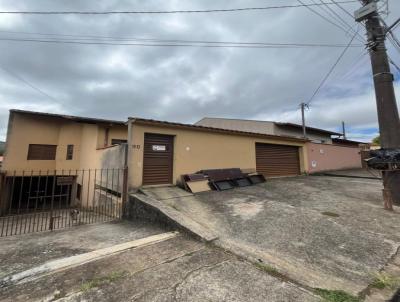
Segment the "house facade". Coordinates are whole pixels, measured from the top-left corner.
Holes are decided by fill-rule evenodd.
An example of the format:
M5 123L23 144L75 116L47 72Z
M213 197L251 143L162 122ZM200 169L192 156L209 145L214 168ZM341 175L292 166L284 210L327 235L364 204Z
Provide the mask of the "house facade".
M343 134L313 127L306 127L306 133L308 141L305 147L307 151L308 165L306 169L308 173L314 173L332 170L350 169L362 167L361 151L359 142L352 141L338 138ZM294 137L299 138L303 137L303 130L301 125L290 123L234 119L216 118L212 118L206 117L194 124L198 125L236 130L249 131L250 132Z
M134 118L130 118L128 122L16 110L11 110L10 114L3 166L1 170L4 180L1 184L3 194L11 196L14 203L29 194L24 192L32 191L38 195L32 199L41 199L50 204L49 198L55 192L71 205L86 202L88 206L96 206L93 201L97 195L107 195L107 198L121 197L124 179L123 170L128 166L127 188L135 190L144 185L179 184L181 175L206 169L235 168L258 171L267 177L292 176L306 173L308 164L305 139L215 128ZM10 205L2 203L3 209Z
M337 133L311 128L307 130L312 140L301 137L297 126L246 121L232 126L232 120L213 126L186 124L129 117L127 121L120 121L16 110L10 110L9 121L3 164L0 173L0 217L6 217L6 234L13 233L13 215L24 215L23 222L29 221L29 227L53 229L55 219L63 225L74 223L69 209L78 209L83 212L82 219L87 222L121 216L122 210L128 191L135 191L144 186L165 185L180 185L182 175L195 173L202 170L237 168L262 174L267 178L298 175L326 170L355 167L361 165L358 143L330 138ZM43 222L30 221L30 213L35 213Z
M125 122L120 121L96 119L54 114L42 113L17 110L11 110L10 112L6 143L2 170L14 171L47 170L70 170L95 168L99 166L98 162L102 152L101 150L127 141L127 127Z
M247 120L239 119L215 118L206 117L195 123L195 125L199 125L209 127L221 128L233 130L244 131L265 134L303 138L303 130L301 125L291 123L287 123L268 121ZM321 143L332 144L332 136L341 136L341 134L339 133L312 127L306 127L307 133L307 138L311 141L317 143Z
M3 164L0 171L0 214L22 208L28 209L37 208L45 209L56 204L65 207L84 204L88 207L100 207L107 209L121 203L121 197L124 173L126 147L119 144L127 141L127 127L125 122L26 111L18 110L11 110L9 120Z
M135 118L130 118L128 124L128 140L129 150L128 154L129 178L129 184L132 189L145 185L155 185L165 183L178 184L182 174L194 173L198 171L208 169L239 168L246 170L258 171L267 177L288 176L294 176L307 172L307 155L305 147L306 143L304 139L263 134L232 130L214 128L188 124L175 123Z

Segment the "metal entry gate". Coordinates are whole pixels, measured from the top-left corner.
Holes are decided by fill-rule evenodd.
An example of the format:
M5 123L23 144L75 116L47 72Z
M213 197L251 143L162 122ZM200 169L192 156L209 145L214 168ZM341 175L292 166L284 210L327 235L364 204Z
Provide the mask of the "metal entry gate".
M144 142L143 172L143 185L149 185L168 184L172 183L173 167L173 142L174 138L173 136L157 134L145 133Z
M0 237L36 232L52 230L78 225L109 221L122 218L126 194L127 169L94 169L92 170L32 171L26 172L8 171L0 175Z
M262 143L256 143L256 170L260 173L267 177L295 176L300 174L300 168L299 147L283 145L266 144Z

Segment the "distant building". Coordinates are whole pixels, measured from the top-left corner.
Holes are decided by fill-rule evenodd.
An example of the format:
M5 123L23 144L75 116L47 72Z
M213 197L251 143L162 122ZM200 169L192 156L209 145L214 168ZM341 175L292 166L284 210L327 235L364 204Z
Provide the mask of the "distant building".
M268 121L247 120L239 119L215 118L206 117L195 123L196 125L242 131L282 136L290 136L299 138L303 138L303 132L302 125L292 123L288 123ZM311 127L306 127L307 134L307 138L313 142L320 143L332 144L332 140L331 136L341 136L342 134L337 132Z

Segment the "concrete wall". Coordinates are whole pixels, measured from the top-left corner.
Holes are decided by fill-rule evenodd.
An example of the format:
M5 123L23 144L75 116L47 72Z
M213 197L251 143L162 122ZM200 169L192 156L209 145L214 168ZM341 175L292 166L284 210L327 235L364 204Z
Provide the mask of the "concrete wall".
M111 189L114 191L122 192L123 176L123 170L125 166L125 161L127 145L118 145L95 151L100 154L98 155L99 161L99 169L102 169L102 173L101 178L97 177L97 184Z
M162 126L144 125L133 123L130 136L128 165L130 170L129 175L129 184L132 189L142 186L144 133L151 133L174 135L173 179L174 185L179 181L182 174L193 173L199 170L206 169L231 168L256 169L255 142L292 145L301 147L300 154L301 171L304 172L307 167L307 156L303 143L299 142L281 139L267 139L242 135L225 133L218 133L195 129L184 129L171 126Z
M361 168L361 160L360 149L357 147L347 147L336 145L322 144L310 143L306 144L307 149L309 165L308 169L310 173L314 173L323 171L336 170L355 168Z

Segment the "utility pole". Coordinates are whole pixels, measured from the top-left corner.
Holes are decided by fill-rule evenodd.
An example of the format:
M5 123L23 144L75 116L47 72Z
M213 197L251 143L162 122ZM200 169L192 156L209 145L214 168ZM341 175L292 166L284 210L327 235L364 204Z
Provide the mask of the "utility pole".
M355 12L356 21L360 22L364 20L367 32L369 53L371 60L375 90L381 143L381 148L386 149L400 149L400 123L393 83L394 78L391 72L385 42L387 31L382 25L375 0L362 0L364 7ZM383 172L383 184L384 186L383 193L386 209L392 210L392 203L400 204L400 189L399 191L400 174L400 170L388 170Z
M299 105L301 106L302 120L303 137L306 138L307 138L306 128L305 119L305 109L310 107L308 106L309 105L303 102Z
M342 121L342 129L343 139L346 139L346 136L345 123L346 122Z

